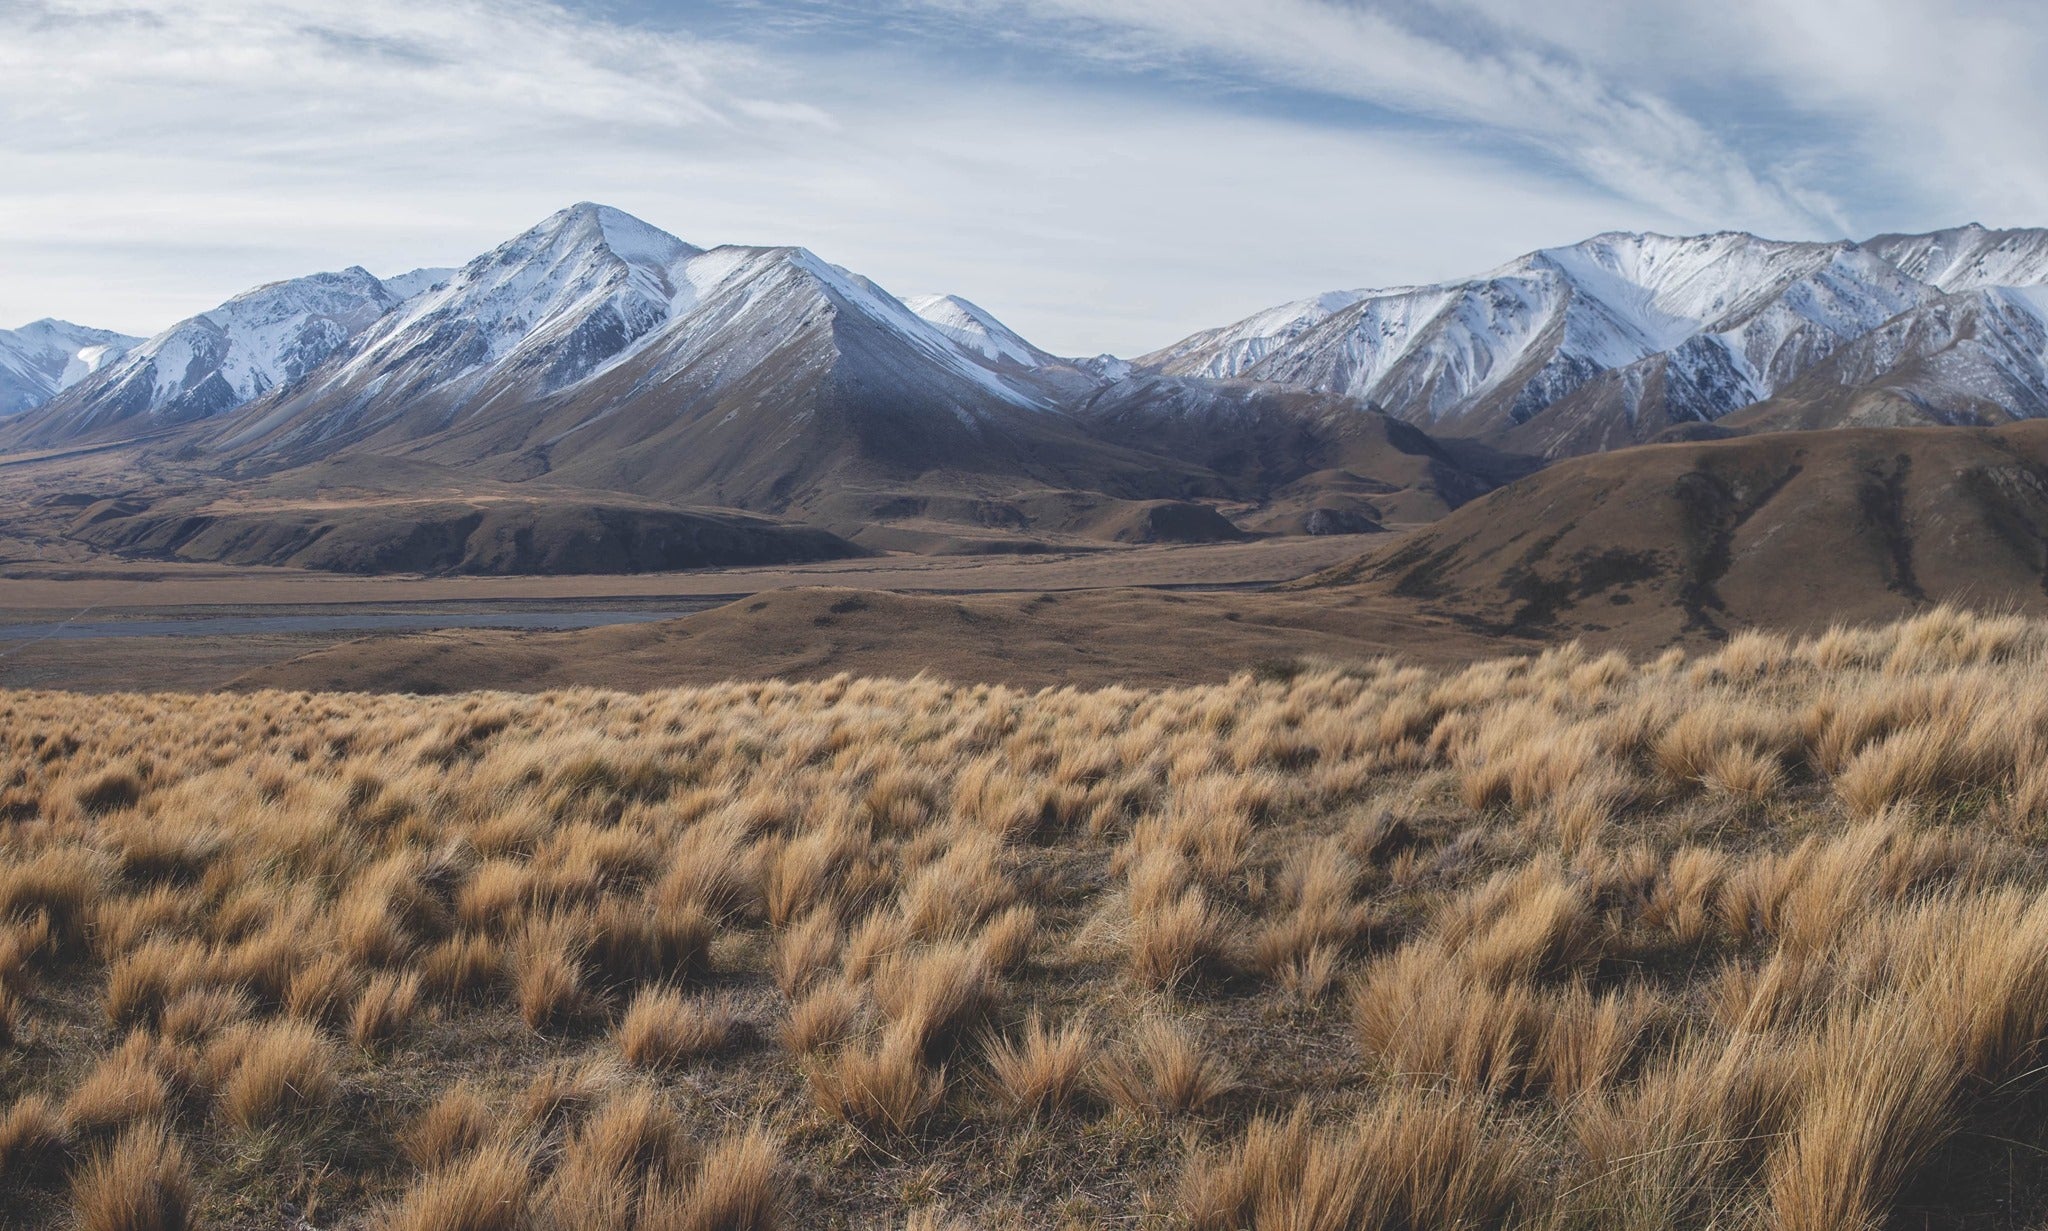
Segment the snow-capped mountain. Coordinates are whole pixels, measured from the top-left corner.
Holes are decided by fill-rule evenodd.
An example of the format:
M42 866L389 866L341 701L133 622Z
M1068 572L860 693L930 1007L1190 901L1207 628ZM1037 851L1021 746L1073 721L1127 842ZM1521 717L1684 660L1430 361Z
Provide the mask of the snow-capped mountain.
M1032 345L984 309L960 296L933 294L906 298L904 302L911 311L954 342L994 362L1008 363L1027 368L1045 367L1062 362Z
M1966 228L1920 237L1887 236L1867 243L1782 243L1735 232L1687 238L1609 233L1570 247L1540 250L1472 280L1432 286L1339 292L1275 308L1223 329L1206 331L1138 361L1142 367L1168 374L1247 378L1366 399L1402 419L1450 434L1494 438L1550 455L1598 450L1648 440L1674 423L1711 420L1773 396L1846 344L1952 290L2048 281L2048 232L1996 232Z
M81 438L112 439L217 416L260 400L266 404L225 438L237 445L272 437L302 444L374 434L403 421L402 434L420 435L472 420L499 405L526 405L577 386L656 342L665 354L698 355L700 337L719 336L728 347L695 377L737 380L752 366L739 358L791 319L789 288L814 288L831 307L880 324L927 364L963 384L955 414L988 399L1034 409L1104 377L1035 348L982 309L950 296L921 301L931 320L861 277L797 248L699 248L612 207L581 202L457 269L423 269L381 280L358 268L262 286L150 339L9 436L14 444L45 444ZM283 426L307 406L318 404L321 413Z
M423 267L403 273L379 278L386 290L402 302L413 298L426 291L437 289L459 271L454 267Z
M796 247L697 247L612 208L584 203L560 212L474 261L375 322L333 360L220 424L210 446L237 457L295 462L349 447L401 452L440 462L486 466L502 477L536 476L753 507L783 507L815 487L818 475L843 465L910 472L933 468L1087 470L1115 451L1090 440L1055 407L1107 378L1034 347L985 311L952 297L903 302L868 280ZM1148 466L1121 456L1115 464L1139 473Z
M1982 288L1940 295L1843 346L1766 401L1732 413L1729 424L1753 430L1857 426L1979 425L2048 417L2048 286Z
M880 324L934 365L973 387L973 401L989 396L1024 407L1038 403L1035 391L996 372L1002 361L953 338L869 282L800 248L697 247L611 207L583 203L564 210L469 263L367 330L352 349L237 428L234 443L265 437L312 440L385 433L416 435L462 426L501 411L559 395L639 356L664 381L689 368L697 379L717 384L746 377L795 329L818 312L850 313ZM1043 355L989 317L999 334L1032 355Z
M115 361L143 339L45 317L15 330L0 330L0 417L10 417L37 407Z
M1867 240L1863 246L1881 256L1911 277L1950 293L1994 287L2033 286L2048 282L2048 230L2036 228L1992 230L1975 223L1921 235L1886 234Z
M1224 379L1245 376L1272 352L1285 347L1337 313L1377 294L1366 290L1335 291L1271 308L1231 325L1203 331L1138 361L1142 364L1156 366L1172 374Z
M688 287L680 266L702 251L613 208L582 204L563 211L476 259L423 293L366 335L341 367L320 377L321 388L335 388L368 379L377 382L377 396L400 401L438 389L467 394L494 372L512 373L544 392L572 383L668 318L674 299Z
M355 267L259 286L214 309L181 322L130 349L56 397L37 414L20 424L22 442L48 444L93 436L142 434L222 414L307 375L403 299L367 271Z
M406 456L515 481L536 479L764 510L815 508L940 472L1152 500L1211 495L1260 500L1305 481L1304 509L1338 489L1361 498L1376 490L1347 457L1435 457L1423 446L1403 452L1383 424L1353 431L1341 417L1383 412L1428 434L1474 441L1445 453L1490 475L1514 472L1513 455L1553 457L1630 446L1687 424L1827 426L1839 422L1978 422L2048 415L2048 232L1962 229L1852 243L1782 243L1735 232L1684 238L1616 233L1529 254L1479 277L1432 286L1335 292L1283 305L1136 360L1055 357L958 295L903 298L800 247L697 246L611 207L582 202L460 266L377 278L358 268L263 286L129 349L51 351L37 370L69 387L0 428L6 447L173 437L183 453L268 470L351 452Z

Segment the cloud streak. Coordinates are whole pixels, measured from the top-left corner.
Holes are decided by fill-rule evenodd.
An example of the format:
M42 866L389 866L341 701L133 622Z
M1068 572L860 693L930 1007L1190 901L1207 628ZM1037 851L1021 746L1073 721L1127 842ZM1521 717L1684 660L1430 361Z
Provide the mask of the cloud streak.
M898 290L963 292L1057 351L1142 350L1277 301L1332 287L1449 278L1606 228L1743 229L1812 237L1961 221L2048 222L2048 137L2034 120L2048 105L2048 18L2009 5L1862 0L1601 3L1597 0L875 0L859 5L798 0L603 0L604 9L540 0L15 0L0 12L0 326L46 314L148 332L261 281L359 262L379 272L464 260L576 198L612 201L696 242L803 243Z
M1608 191L1679 218L1808 230L1832 204L1801 193L1662 97L1606 78L1550 40L1487 44L1443 7L1361 5L1308 0L1039 0L909 0L915 5L1032 31L1073 54L1138 68L1201 62L1233 65L1278 85L1365 102L1518 143Z

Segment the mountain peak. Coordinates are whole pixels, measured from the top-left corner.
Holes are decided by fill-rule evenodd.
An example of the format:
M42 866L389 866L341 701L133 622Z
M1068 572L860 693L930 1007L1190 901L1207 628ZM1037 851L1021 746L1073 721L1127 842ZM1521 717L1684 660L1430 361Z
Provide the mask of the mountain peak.
M637 267L666 267L703 250L616 207L583 200L555 213L509 243L516 246L529 237L542 240L563 237L575 244L599 244L624 261Z
M138 344L111 334L92 348L80 346L60 385L29 430L28 439L67 439L95 432L113 432L139 420L162 426L217 415L304 376L399 302L375 276L359 266L262 284L177 324Z
M1051 357L1018 335L987 310L960 296L945 293L906 297L903 301L906 307L956 344L996 362L1008 362L1028 367L1040 367L1051 361Z
M54 396L117 360L143 339L50 317L44 317L12 330L0 330L0 417L8 417L39 407Z

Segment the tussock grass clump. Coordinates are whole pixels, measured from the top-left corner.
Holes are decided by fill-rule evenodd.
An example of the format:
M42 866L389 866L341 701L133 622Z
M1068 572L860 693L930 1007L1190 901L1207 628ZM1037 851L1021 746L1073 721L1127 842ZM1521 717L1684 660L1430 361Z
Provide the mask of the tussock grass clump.
M1227 947L1224 921L1209 903L1201 890L1191 888L1166 903L1156 904L1136 914L1130 925L1130 969L1134 978L1144 987L1169 991L1222 968Z
M171 1097L169 1086L158 1067L150 1038L136 1032L117 1050L100 1059L63 1102L63 1118L71 1133L83 1137L104 1135L139 1122L154 1122L165 1116Z
M813 912L781 933L777 942L774 969L777 982L785 995L795 997L830 969L837 958L844 941L836 913L828 908Z
M285 1004L293 1015L312 1022L339 1026L357 1002L368 979L363 971L340 954L326 954L295 970L287 988Z
M72 1182L72 1201L79 1231L184 1231L190 1224L194 1194L190 1168L183 1148L162 1124L150 1123L133 1126L108 1150L92 1158Z
M792 1006L781 1030L781 1040L788 1051L797 1055L807 1055L843 1040L853 1027L863 1002L857 992L843 984L826 984L815 988Z
M928 1053L947 1051L982 1021L997 998L994 983L980 952L972 946L955 942L888 959L877 968L872 979L873 996L884 1015Z
M1505 1225L1516 1203L1521 1150L1492 1125L1480 1104L1405 1089L1390 1096L1352 1124L1317 1131L1304 1105L1283 1120L1257 1119L1229 1152L1195 1161L1182 1179L1180 1209L1189 1226L1202 1229L1468 1227Z
M669 1226L678 1231L774 1231L785 1224L786 1196L780 1145L774 1135L757 1124L716 1144L705 1156L687 1200Z
M227 1122L243 1132L255 1132L295 1118L320 1114L338 1092L339 1078L331 1045L317 1031L301 1022L284 1020L231 1032L208 1049L207 1064L218 1076L220 1113Z
M530 1226L530 1197L535 1162L530 1148L516 1143L492 1143L446 1166L428 1173L383 1213L376 1225L383 1231L526 1231Z
M409 1027L418 1008L421 979L419 973L409 971L400 976L382 972L371 979L357 1000L350 1017L349 1037L358 1047L373 1050L388 1046Z
M806 1073L820 1111L872 1134L900 1137L916 1132L937 1110L945 1095L944 1071L926 1067L923 1042L915 1023L897 1023L886 1028L874 1043L851 1045L835 1053L806 1060Z
M515 994L520 1015L529 1027L540 1032L570 1026L589 1009L582 964L585 943L566 920L555 916L530 928L518 941L514 961Z
M71 1123L52 1099L40 1093L30 1093L21 1097L0 1116L0 1173L12 1177L32 1177L54 1168L60 1163L71 1142Z
M1141 1220L1218 1228L2032 1228L2048 1223L2048 1194L2028 1162L2048 1150L2038 1097L2048 1041L2048 624L1941 609L1890 626L1735 636L1717 652L1639 660L1569 646L1457 668L1304 662L1202 688L1019 691L922 679L749 682L631 696L584 689L529 696L102 696L0 691L0 1211L32 1231L278 1222L445 1231L760 1231L789 1226L1098 1226Z
M449 1166L458 1159L474 1151L499 1134L503 1127L501 1114L479 1088L472 1083L461 1082L445 1091L412 1121L400 1140L406 1157L421 1171L432 1171Z
M1095 1084L1110 1103L1127 1113L1142 1117L1202 1114L1238 1086L1227 1065L1213 1056L1195 1033L1164 1018L1155 1016L1143 1019L1117 1049L1104 1055L1095 1070Z
M629 1064L642 1068L660 1068L711 1055L724 1047L733 1032L733 1015L722 1006L689 999L672 988L647 988L638 993L622 1019L617 1032L619 1050Z
M1095 1061L1097 1045L1093 1032L1083 1023L1073 1022L1055 1031L1034 1012L1015 1041L998 1035L987 1039L984 1050L994 1095L1014 1115L1027 1116L1061 1111L1073 1105L1084 1091L1088 1073Z

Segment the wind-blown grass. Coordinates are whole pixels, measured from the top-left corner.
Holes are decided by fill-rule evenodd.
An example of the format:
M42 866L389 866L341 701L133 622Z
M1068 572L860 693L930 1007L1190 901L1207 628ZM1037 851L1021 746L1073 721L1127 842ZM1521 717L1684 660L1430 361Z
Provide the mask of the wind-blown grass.
M1438 672L1385 660L1177 690L1040 691L845 678L621 695L584 690L532 696L0 696L0 1210L26 1228L280 1225L470 1228L920 1226L1465 1227L2028 1227L2048 1220L2042 1080L2048 1045L2048 625L1941 610L1890 627L1734 639L1721 653L1637 663L1569 648Z

